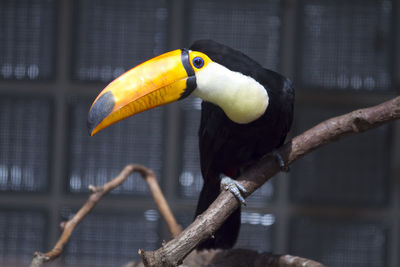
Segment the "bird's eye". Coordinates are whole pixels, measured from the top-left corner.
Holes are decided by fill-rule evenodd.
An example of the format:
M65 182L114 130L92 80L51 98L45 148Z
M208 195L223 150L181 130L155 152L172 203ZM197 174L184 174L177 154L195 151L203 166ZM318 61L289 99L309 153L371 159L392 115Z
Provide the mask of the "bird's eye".
M193 64L196 68L200 69L199 68L203 67L204 63L204 60L200 57L195 57L192 62L193 62Z

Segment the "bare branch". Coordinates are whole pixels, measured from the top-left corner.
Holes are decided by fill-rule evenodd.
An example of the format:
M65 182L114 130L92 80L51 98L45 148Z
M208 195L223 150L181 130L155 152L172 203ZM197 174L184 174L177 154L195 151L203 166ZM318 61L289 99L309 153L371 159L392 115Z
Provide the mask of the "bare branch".
M377 106L364 109L357 110L347 114L327 120L310 129L287 143L278 150L287 164L290 164L313 150L331 142L336 141L342 137L355 134L378 127L383 124L400 118L400 97L395 98ZM141 255L145 266L178 266L186 256L201 242L212 236L213 234L239 205L238 202L232 194L227 191L223 191L207 210L179 235L156 251L143 252ZM281 170L275 158L272 154L267 154L254 165L250 168L238 179L250 194L265 183L269 179ZM302 266L310 266L306 264Z
M91 194L86 202L76 214L71 219L66 222L61 223L60 227L61 227L63 231L59 239L53 249L46 253L36 252L31 263L30 267L40 267L46 262L52 261L60 256L66 243L67 243L72 233L76 227L96 205L104 195L108 194L112 190L120 185L134 172L139 172L148 185L162 216L164 217L173 236L177 235L181 231L162 193L159 186L155 175L153 171L141 165L135 164L130 164L123 169L120 174L102 186L98 187L91 185L89 187Z

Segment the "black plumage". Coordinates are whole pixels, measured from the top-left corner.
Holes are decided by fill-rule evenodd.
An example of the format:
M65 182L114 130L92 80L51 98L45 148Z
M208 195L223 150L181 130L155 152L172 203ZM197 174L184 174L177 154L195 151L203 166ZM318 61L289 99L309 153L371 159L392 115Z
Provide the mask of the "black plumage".
M291 126L293 115L294 91L290 80L275 72L265 69L258 63L242 53L229 47L210 40L201 40L195 42L189 49L204 53L212 60L224 66L233 71L252 77L266 88L269 98L269 104L264 114L259 118L247 124L239 124L232 121L227 117L221 108L209 102L202 101L201 121L199 131L199 140L201 167L204 183L199 199L196 212L196 216L205 211L216 198L220 191L220 175L227 175L233 178L237 178L241 170L267 153L272 151L282 145ZM240 207L231 215L211 239L207 240L198 246L198 249L223 248L232 248L236 241L240 226Z

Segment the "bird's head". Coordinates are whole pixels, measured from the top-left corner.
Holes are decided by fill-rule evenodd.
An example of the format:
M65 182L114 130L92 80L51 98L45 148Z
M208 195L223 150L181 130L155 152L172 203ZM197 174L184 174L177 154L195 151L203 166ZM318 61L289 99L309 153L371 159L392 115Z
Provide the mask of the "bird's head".
M260 117L265 111L268 105L268 94L264 87L252 77L230 69L229 64L221 64L214 61L205 53L199 51L184 49L178 49L161 55L147 61L133 68L120 76L110 83L97 97L90 108L88 116L88 126L90 135L93 135L112 124L138 113L179 100L183 99L193 93L206 101L212 102L222 108L227 116L233 121L239 123L248 123Z

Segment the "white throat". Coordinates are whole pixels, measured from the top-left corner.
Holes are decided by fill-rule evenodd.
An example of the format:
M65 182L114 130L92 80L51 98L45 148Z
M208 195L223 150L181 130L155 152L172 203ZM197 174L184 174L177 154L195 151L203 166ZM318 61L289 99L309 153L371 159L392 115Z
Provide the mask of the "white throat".
M268 105L269 98L267 92L263 86L254 79L237 72L232 71L225 67L215 62L210 62L205 68L197 72L196 75L197 88L194 90L194 94L205 100L215 104L219 106L231 120L237 123L244 124L249 123L259 118L265 112Z

